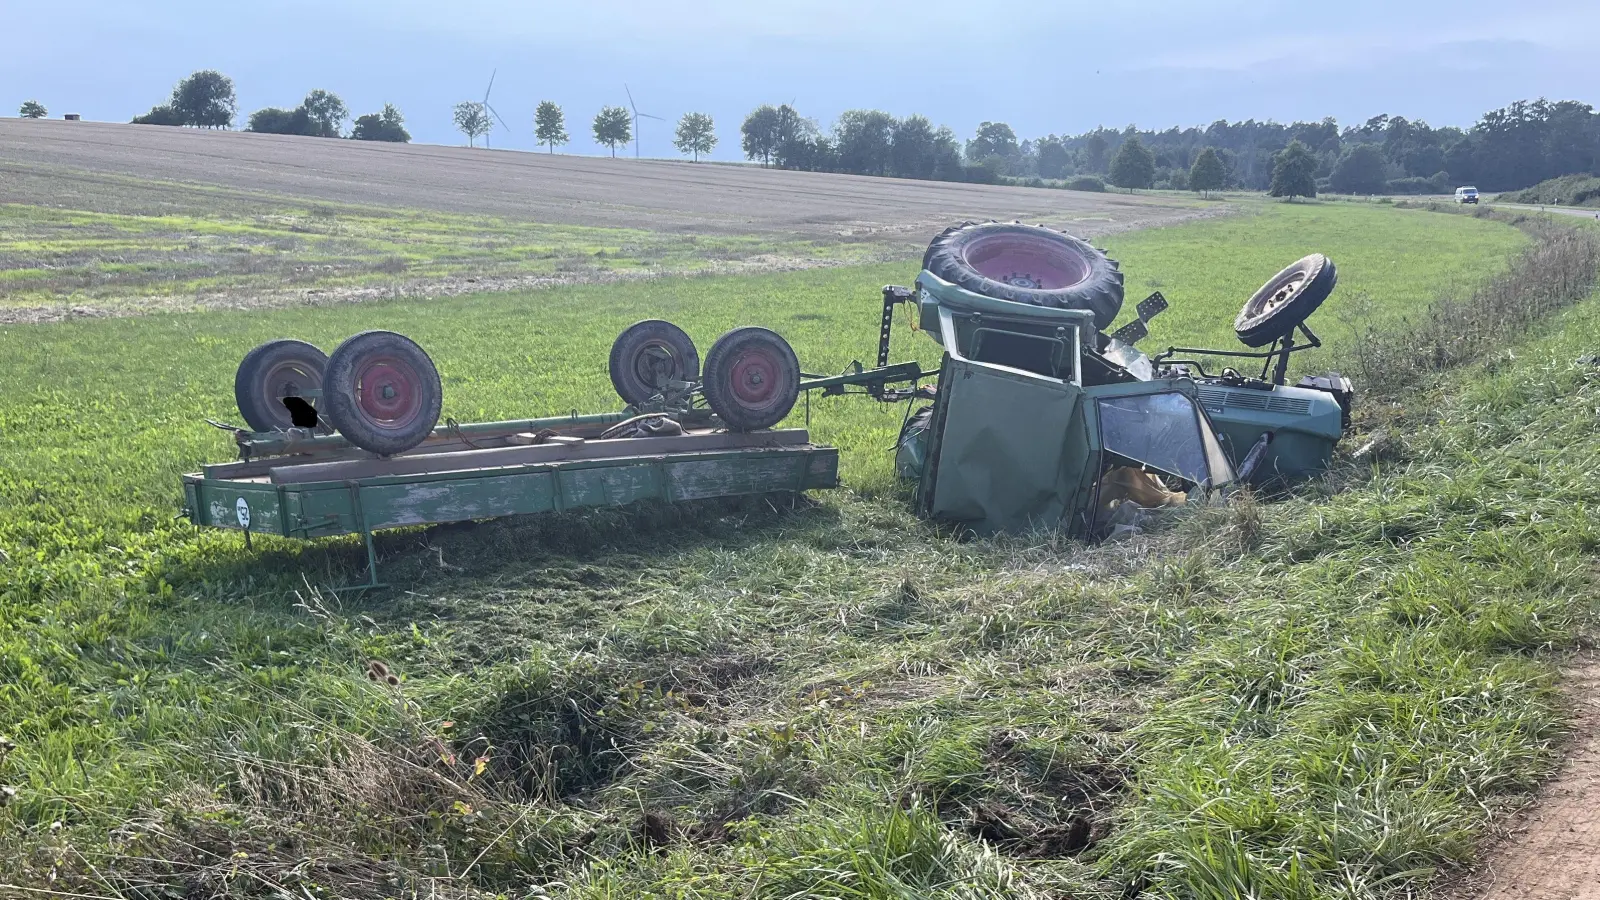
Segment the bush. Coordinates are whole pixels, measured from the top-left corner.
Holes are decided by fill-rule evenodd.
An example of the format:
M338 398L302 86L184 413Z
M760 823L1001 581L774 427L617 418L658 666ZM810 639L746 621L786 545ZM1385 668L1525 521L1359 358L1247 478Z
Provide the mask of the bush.
M1385 185L1385 194L1414 195L1436 193L1431 179L1418 177L1407 177L1387 181Z
M386 104L381 112L360 116L355 121L350 137L357 140L407 143L411 137L404 126L403 118L398 109L391 104Z
M1555 204L1586 206L1600 206L1600 177L1580 174L1551 179L1521 191L1501 195L1499 199L1510 202L1540 205Z
M149 113L142 116L136 116L130 121L134 124L159 125L164 126L179 127L184 125L183 117L170 105L162 105L154 107Z
M246 131L257 133L265 133L285 135L309 135L313 133L313 127L304 109L287 110L280 108L267 107L252 113L249 117Z
M1002 176L995 166L981 165L966 165L962 167L963 181L976 184L1001 184Z
M1106 184L1101 178L1094 176L1077 176L1066 181L1064 187L1068 190L1095 192L1106 192Z

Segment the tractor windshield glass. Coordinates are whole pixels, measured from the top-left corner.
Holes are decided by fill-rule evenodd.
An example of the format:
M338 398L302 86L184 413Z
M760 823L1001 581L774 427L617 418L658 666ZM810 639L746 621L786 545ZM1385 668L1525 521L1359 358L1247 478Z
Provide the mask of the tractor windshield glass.
M1102 399L1097 404L1104 447L1108 451L1132 461L1197 484L1217 484L1202 436L1200 415L1190 398L1174 392Z

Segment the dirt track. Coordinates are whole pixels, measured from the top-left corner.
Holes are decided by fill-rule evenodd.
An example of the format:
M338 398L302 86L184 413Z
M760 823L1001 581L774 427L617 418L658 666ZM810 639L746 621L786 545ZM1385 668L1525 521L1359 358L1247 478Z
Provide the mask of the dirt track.
M217 186L221 188L335 202L492 215L553 223L709 233L742 233L926 242L929 230L962 218L1039 220L1089 236L1198 215L1215 208L1168 197L1101 194L767 170L756 167L555 155L435 146L379 144L339 140L99 123L0 119L0 200L92 208L115 199L121 212L142 188L125 177ZM115 188L105 185L108 177L125 176Z
M1481 866L1459 886L1434 895L1469 900L1600 900L1600 661L1590 657L1568 671L1565 685L1575 707L1575 731L1561 770L1540 790L1536 801L1513 818L1496 837L1500 838Z

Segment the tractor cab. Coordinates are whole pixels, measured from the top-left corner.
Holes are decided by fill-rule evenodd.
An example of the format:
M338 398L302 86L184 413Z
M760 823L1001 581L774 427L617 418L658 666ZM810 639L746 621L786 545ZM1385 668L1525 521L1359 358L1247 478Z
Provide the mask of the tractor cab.
M922 326L945 348L934 404L906 430L900 443L900 471L918 479L917 504L927 517L961 522L978 531L1012 531L1063 526L1076 535L1095 532L1097 513L1110 500L1101 494L1135 492L1156 505L1176 505L1192 491L1208 492L1234 482L1235 474L1191 378L1137 378L1120 366L1110 378L1106 355L1093 349L1096 332L1092 311L1026 306L973 293L924 271L916 289Z

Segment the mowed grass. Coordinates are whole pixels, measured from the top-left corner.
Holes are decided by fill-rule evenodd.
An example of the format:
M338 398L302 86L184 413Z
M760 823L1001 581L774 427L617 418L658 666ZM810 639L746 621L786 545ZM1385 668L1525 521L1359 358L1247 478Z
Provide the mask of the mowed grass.
M178 473L224 456L228 440L198 420L230 417L232 366L254 342L290 334L326 345L371 326L406 331L432 351L446 379L446 412L462 420L611 407L603 360L614 333L646 315L682 322L702 344L733 324L766 323L791 337L809 369L831 371L872 353L879 285L915 276L910 263L773 276L680 280L369 306L172 316L0 329L0 572L0 728L18 747L0 755L0 782L18 789L0 815L0 883L130 897L164 890L326 896L1020 897L1111 892L1141 883L1150 897L1367 897L1468 854L1484 811L1519 795L1550 763L1561 720L1545 652L1572 644L1593 615L1600 440L1593 427L1600 382L1574 359L1600 339L1600 300L1569 313L1551 343L1531 343L1509 364L1436 401L1401 451L1342 494L1200 512L1153 540L1087 550L1047 536L963 544L910 517L890 484L887 455L903 411L856 399L815 403L815 433L844 448L848 489L791 510L761 502L528 519L382 535L387 593L339 599L320 588L356 577L361 554L350 540L311 545L194 532L175 522ZM1468 266L1431 243L1439 229L1459 229L1472 253L1512 253L1524 239L1496 222L1360 211L1362 228L1343 228L1347 208L1268 207L1262 214L1112 241L1130 276L1179 285L1214 267L1256 269L1247 289L1307 251L1358 260L1415 232L1430 252L1365 283L1384 316L1403 313L1416 269ZM1171 295L1228 323L1242 298L1226 285ZM895 356L935 357L926 337L901 331ZM394 669L394 687L363 677L373 658ZM1233 245L1194 236L1211 228L1240 229Z
M1503 268L1510 253L1526 245L1526 238L1503 226L1486 228L1481 220L1414 209L1400 210L1384 205L1321 202L1245 205L1246 214L1191 228L1156 228L1106 238L1105 247L1125 264L1127 296L1134 302L1159 289L1172 306L1150 324L1151 336L1140 346L1151 353L1176 345L1245 349L1233 335L1233 319L1247 298L1281 268L1312 252L1325 252L1337 265L1339 280L1335 295L1309 323L1334 355L1370 323L1421 308L1440 295L1463 292ZM1118 324L1134 317L1134 303L1129 301Z

